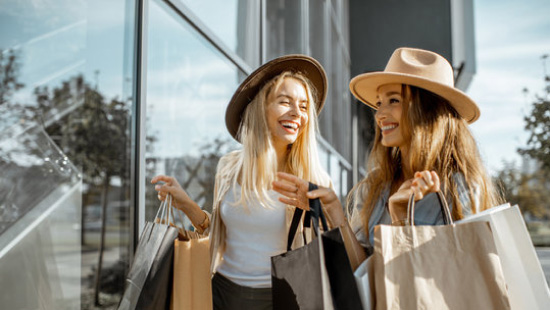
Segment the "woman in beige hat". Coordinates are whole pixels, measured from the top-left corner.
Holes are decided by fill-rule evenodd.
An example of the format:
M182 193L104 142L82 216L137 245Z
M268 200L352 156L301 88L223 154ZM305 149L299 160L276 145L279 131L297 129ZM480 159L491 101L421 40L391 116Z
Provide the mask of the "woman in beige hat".
M210 235L213 280L212 284L214 309L272 309L271 296L271 266L270 257L286 251L287 235L294 208L278 201L279 195L270 189L277 172L286 172L315 183L330 187L330 179L319 163L316 138L317 116L325 102L327 86L326 75L321 65L313 58L302 55L288 55L270 61L253 72L237 89L226 110L226 125L231 135L243 145L243 149L228 154L220 159L215 180L214 202L212 215L205 212L191 200L175 179L167 176L156 176L151 183L166 182L155 186L162 201L169 192L174 198L176 207L184 211L198 231ZM296 238L294 246L299 246L302 238ZM293 191L297 192L298 188L294 186Z
M348 197L348 203L353 209L351 225L360 244L368 249L372 249L374 227L379 224L404 225L407 202L413 192L418 202L415 209L415 223L427 225L442 224L443 220L435 192L440 189L446 196L455 219L498 205L501 200L484 168L474 139L467 125L479 119L480 111L476 104L465 94L454 87L453 70L448 61L438 54L424 50L409 48L399 48L392 55L384 71L362 74L350 80L350 88L355 97L375 110L376 131L372 149L368 159L366 177L356 185ZM295 199L295 205L303 205L305 197L320 198L333 225L348 225L340 203L331 189L321 188ZM295 176L282 173L279 181L274 182L274 189L290 198L296 195L289 192L291 185L306 183Z

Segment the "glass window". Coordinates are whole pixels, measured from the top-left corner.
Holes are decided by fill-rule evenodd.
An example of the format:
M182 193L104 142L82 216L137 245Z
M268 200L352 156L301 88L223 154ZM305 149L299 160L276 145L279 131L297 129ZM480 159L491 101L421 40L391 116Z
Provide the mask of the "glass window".
M304 53L303 31L302 22L304 22L302 18L302 1L290 0L272 0L266 1L266 53L267 61L282 55L289 54Z
M245 60L252 67L256 67L259 65L260 57L259 53L260 49L260 1L254 0L211 0L207 1L197 0L172 0L172 2L180 1L184 4L220 39L226 44L228 48Z
M134 12L133 1L79 1L55 0L46 2L25 0L3 3L0 12L0 71L3 78L0 88L0 154L0 168L4 172L0 178L0 203L1 221L0 238L7 236L19 243L10 247L0 243L0 267L3 276L5 268L20 266L18 278L1 277L1 287L21 288L13 292L4 291L1 298L3 307L14 309L28 308L69 309L90 308L96 303L115 307L123 290L128 261L130 190L130 159L132 102L130 94L132 80ZM18 257L28 257L28 261L22 261L12 265L7 257L13 257L12 251L18 251ZM3 304L8 295L13 307ZM17 135L11 133L19 127L23 128ZM24 308L19 300L28 300ZM69 177L62 174L72 170ZM39 277L47 273L48 279ZM23 224L25 230L17 230Z
M330 169L329 173L332 181L335 193L337 194L341 201L346 201L342 199L342 189L341 184L342 186L341 177L341 170L340 164L338 159L335 155L331 155L333 156L330 156Z
M329 47L327 37L326 25L331 21L327 17L326 2L324 0L320 1L309 1L309 44L312 57L316 58L326 69L327 61L327 56Z
M214 176L219 158L230 150L239 146L228 133L225 126L225 108L244 75L168 7L162 1L150 1L149 18L147 80L147 122L146 126L148 138L146 157L146 220L152 220L159 205L156 192L150 182L153 175L164 174L174 176L193 200L207 210L211 210L213 195Z

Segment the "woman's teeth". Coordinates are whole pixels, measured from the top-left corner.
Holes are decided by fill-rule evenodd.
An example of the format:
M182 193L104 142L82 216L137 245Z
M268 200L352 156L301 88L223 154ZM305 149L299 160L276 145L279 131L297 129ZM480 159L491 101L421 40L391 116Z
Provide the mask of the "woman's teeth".
M393 124L392 125L382 126L381 129L383 131L389 130L393 129L397 127L397 125Z
M298 128L298 125L296 123L288 122L282 122L281 124L286 128L292 129L294 130Z

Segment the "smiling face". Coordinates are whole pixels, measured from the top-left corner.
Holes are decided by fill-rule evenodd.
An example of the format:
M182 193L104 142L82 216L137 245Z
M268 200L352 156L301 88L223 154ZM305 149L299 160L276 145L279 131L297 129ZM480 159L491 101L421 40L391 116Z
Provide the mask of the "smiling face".
M401 84L388 84L379 86L377 98L378 100L376 104L378 108L375 115L376 122L380 129L382 136L381 144L387 147L398 147L402 148L406 147L406 142L403 135L402 126L403 97Z
M294 143L307 124L308 120L308 98L306 90L303 84L299 80L292 78L285 78L279 87L270 92L267 98L266 116L267 122L272 138L273 144L276 149L286 148L290 144Z

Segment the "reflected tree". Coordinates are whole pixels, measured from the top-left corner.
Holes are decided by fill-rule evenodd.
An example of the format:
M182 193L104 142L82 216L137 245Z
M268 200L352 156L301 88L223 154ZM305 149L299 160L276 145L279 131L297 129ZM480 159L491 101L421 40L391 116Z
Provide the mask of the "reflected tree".
M0 106L7 105L5 104L9 103L11 98L16 91L24 87L24 84L18 81L18 77L20 66L18 59L19 57L17 52L11 49L6 50L0 49Z
M99 297L100 283L105 246L106 224L106 219L110 186L113 177L118 177L122 180L129 180L129 174L127 162L129 156L129 124L130 118L128 104L116 98L108 100L98 91L85 82L81 75L63 84L50 93L47 88L38 88L34 91L37 103L36 110L42 112L38 115L45 124L49 119L48 115L60 115L59 107L64 107L63 110L67 110L66 102L70 101L79 106L71 108L77 110L68 114L65 121L47 125L48 133L53 136L61 148L82 172L86 183L101 189L101 229L98 262L95 279L95 290L94 303L99 306ZM74 100L76 94L77 98L81 97L82 100Z
M165 165L161 170L174 177L178 180L183 189L188 193L193 200L203 207L204 210L211 212L212 210L215 177L217 165L219 160L222 156L235 149L236 145L228 138L216 137L197 146L199 152L199 156L186 156L174 158L162 158L149 157L148 162L148 175L152 177L157 170L157 165ZM146 210L146 218L151 219L155 216L158 204L157 194L153 187L149 186L147 189L146 204L149 206Z

